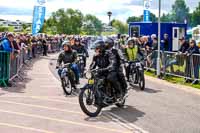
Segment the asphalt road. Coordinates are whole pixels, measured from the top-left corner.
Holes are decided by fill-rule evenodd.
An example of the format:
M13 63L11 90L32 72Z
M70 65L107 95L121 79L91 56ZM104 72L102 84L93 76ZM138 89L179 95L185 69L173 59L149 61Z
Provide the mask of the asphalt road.
M181 86L176 86L172 84L168 84L161 80L157 80L152 78L146 77L146 89L141 92L137 86L133 87L129 93L129 96L126 103L126 108L121 109L114 107L110 107L106 108L105 113L111 114L117 117L121 120L127 123L134 124L149 132L154 133L200 133L200 95L196 92L190 93L179 88ZM55 61L51 61L52 68L54 68ZM91 58L87 60L91 63ZM84 83L82 80L82 84Z
M140 91L137 87L133 87L129 92L129 96L126 102L126 106L123 109L112 106L104 109L98 118L89 118L83 113L79 107L77 93L75 93L71 96L64 96L59 80L54 77L58 74L55 69L56 59L56 55L45 58L42 58L34 63L33 67L28 67L25 73L25 80L16 84L17 87L14 87L6 90L1 88L0 93L0 132L5 133L36 133L40 132L45 133L103 133L147 133L145 132L154 133L200 133L200 95L199 91L188 89L177 85L169 84L164 81L152 78L146 77L146 88L144 91ZM83 86L86 82L86 80L81 80L81 84L79 87ZM90 58L87 64L89 64Z

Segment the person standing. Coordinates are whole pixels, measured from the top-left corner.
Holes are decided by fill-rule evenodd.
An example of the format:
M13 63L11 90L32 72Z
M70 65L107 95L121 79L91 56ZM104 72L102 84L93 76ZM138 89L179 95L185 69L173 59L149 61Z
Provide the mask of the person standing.
M167 55L168 50L169 52L169 41L168 34L165 33L164 36L164 40L160 41L163 43L163 48L162 61L162 65L163 65L162 69L165 74L165 69L163 69L167 67L166 66L168 60Z
M199 63L200 63L198 59L198 56L194 55L195 54L199 54L199 49L197 45L196 47L196 43L194 39L191 39L190 41L190 45L187 51L186 52L187 59L186 62L186 77L187 77L191 78L192 76L192 72L193 74L194 72L194 77L195 79L199 79ZM198 82L197 80L193 82L197 84ZM186 80L186 82L188 81L190 80ZM193 69L193 72L192 71Z
M32 57L35 58L37 56L35 54L37 45L37 41L35 37L33 37L31 41L32 47Z
M43 56L47 56L47 52L48 48L47 46L47 42L45 38L42 39L43 52Z

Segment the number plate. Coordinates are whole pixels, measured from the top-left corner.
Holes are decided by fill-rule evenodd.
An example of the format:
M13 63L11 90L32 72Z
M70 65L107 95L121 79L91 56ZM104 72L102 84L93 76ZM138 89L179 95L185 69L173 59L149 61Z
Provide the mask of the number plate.
M91 85L95 84L94 83L94 81L95 80L92 79L88 80L88 84Z

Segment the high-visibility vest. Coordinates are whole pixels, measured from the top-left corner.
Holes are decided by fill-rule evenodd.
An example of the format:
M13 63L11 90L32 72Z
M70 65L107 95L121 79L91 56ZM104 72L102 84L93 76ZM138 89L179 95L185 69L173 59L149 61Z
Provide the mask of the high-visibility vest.
M138 50L137 46L132 47L134 48L127 48L126 50L128 58L129 61L133 61L136 60L137 56Z

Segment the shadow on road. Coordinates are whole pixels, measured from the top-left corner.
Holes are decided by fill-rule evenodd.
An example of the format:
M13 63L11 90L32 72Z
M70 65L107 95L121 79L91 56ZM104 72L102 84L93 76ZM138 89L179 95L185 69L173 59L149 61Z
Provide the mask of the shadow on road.
M129 106L127 105L123 108L114 107L109 110L104 110L101 115L95 118L88 117L84 119L87 121L97 122L101 121L102 122L110 122L114 120L112 119L118 119L116 120L122 122L120 123L128 124L133 123L138 120L138 118L142 117L146 114L145 113L137 109L132 106ZM107 117L107 119L104 118Z
M33 69L33 64L39 60L41 58L36 58L30 61L27 61L23 66L21 70L19 72L15 78L10 81L11 87L3 88L3 91L6 91L12 93L25 93L26 85L26 84L32 80L30 77L29 78L27 73Z
M135 90L136 92L140 92L153 93L157 93L161 92L163 91L159 90L148 88L148 87L143 90L140 90L139 86L135 85L131 85L129 89Z

